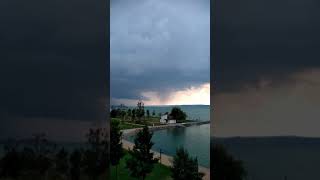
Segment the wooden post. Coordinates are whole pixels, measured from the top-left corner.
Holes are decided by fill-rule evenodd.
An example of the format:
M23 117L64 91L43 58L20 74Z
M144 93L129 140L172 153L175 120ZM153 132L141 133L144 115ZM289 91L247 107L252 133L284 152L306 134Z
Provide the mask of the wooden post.
M162 151L160 147L160 158L159 159L161 165L161 157Z

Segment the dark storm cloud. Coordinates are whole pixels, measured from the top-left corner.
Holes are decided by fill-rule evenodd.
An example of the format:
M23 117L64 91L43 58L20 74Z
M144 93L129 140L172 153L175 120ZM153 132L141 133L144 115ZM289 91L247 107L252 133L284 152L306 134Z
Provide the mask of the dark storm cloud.
M237 1L239 0L217 0L213 5L212 13L214 14L213 24L212 41L214 50L213 55L214 87L217 91L214 92L238 91L242 89L245 84L254 85L258 83L261 79L268 79L277 84L286 83L291 74L304 71L306 69L320 66L320 56L319 52L320 46L320 25L319 21L320 15L319 10L320 6L320 2L314 0L300 1L302 0L282 1L252 0Z
M0 102L1 126L5 128L5 123L11 119L29 118L87 120L97 120L101 118L108 92L106 87L108 74L107 69L108 51L106 34L107 22L106 2L95 3L87 0L73 0L65 1L61 0L49 1L33 0L29 1L7 0L1 0L0 5L1 26L0 31L0 57L1 61L0 70Z
M319 12L320 2L313 0L270 1L260 0L220 0L215 2L212 12L215 16L213 28L213 54L214 94L213 101L215 109L213 115L212 135L219 136L312 136L320 137L318 129L319 125L318 118L320 114L317 109L319 105L320 69L320 34Z
M160 95L165 96L171 91L198 85L209 82L209 74L210 70L209 65L210 18L209 1L205 0L196 1L166 0L141 0L136 1L122 0L111 2L111 43L111 97L118 99L136 99L140 98L142 92L150 91L161 92Z

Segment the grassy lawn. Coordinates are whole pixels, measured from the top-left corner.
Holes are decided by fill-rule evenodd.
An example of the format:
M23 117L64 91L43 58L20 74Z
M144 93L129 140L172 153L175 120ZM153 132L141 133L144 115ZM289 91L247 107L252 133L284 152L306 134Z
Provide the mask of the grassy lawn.
M124 123L121 119L117 118L112 118L112 121L118 121L121 123L119 124L120 130L131 129L144 127L141 125L135 125L131 123L124 121Z
M140 120L142 121L138 124L137 123L139 122L133 122L129 120L127 120L123 121L122 119L118 118L112 118L113 121L119 121L120 123L119 125L121 130L137 128L139 128L143 127L143 125L153 126L153 125L157 126L162 125L164 124L160 124L159 119L159 117L151 117L147 118L147 116L144 120ZM180 123L189 122L195 122L191 120L179 120L178 122Z
M159 123L159 119L155 117L149 118L144 119L146 120L142 120L138 125L137 122L134 122L126 120L124 121L119 118L112 118L113 121L119 121L120 123L119 125L121 130L128 129L139 128L143 127L143 125L153 126L152 125L158 126L156 125L162 125Z
M125 123L121 123L119 124L120 130L129 129L139 128L144 127L139 125L130 124L123 122Z
M148 175L147 176L146 180L172 180L172 178L170 176L170 169L167 167L158 163L154 167L153 172ZM127 153L121 160L119 165L118 168L118 180L138 180L135 178L133 178L129 176L129 172L128 169L125 168L125 159L129 157L129 156ZM111 167L111 178L112 180L116 180L116 169L115 167Z

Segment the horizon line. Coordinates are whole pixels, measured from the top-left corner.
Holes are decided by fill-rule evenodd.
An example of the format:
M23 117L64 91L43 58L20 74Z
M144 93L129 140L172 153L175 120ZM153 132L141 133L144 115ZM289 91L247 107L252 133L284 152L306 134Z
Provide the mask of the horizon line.
M157 105L144 105L147 106L177 106L190 105L211 105L209 104L165 104L163 105L159 104Z

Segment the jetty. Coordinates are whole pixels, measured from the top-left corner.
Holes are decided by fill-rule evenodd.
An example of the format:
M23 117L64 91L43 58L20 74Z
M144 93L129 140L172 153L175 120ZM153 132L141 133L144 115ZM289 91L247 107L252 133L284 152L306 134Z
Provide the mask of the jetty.
M179 123L182 125L186 127L197 125L210 124L210 121L193 121L194 122Z
M173 124L169 124L153 126L148 126L148 127L150 131L154 131L158 130L174 128L185 127L195 126L197 125L210 124L210 121L194 121L190 122L178 123ZM145 125L141 125L140 124L141 128L137 128L129 129L122 130L123 136L126 137L136 134L139 130L143 129L143 126ZM133 125L137 125L139 124L135 124Z

